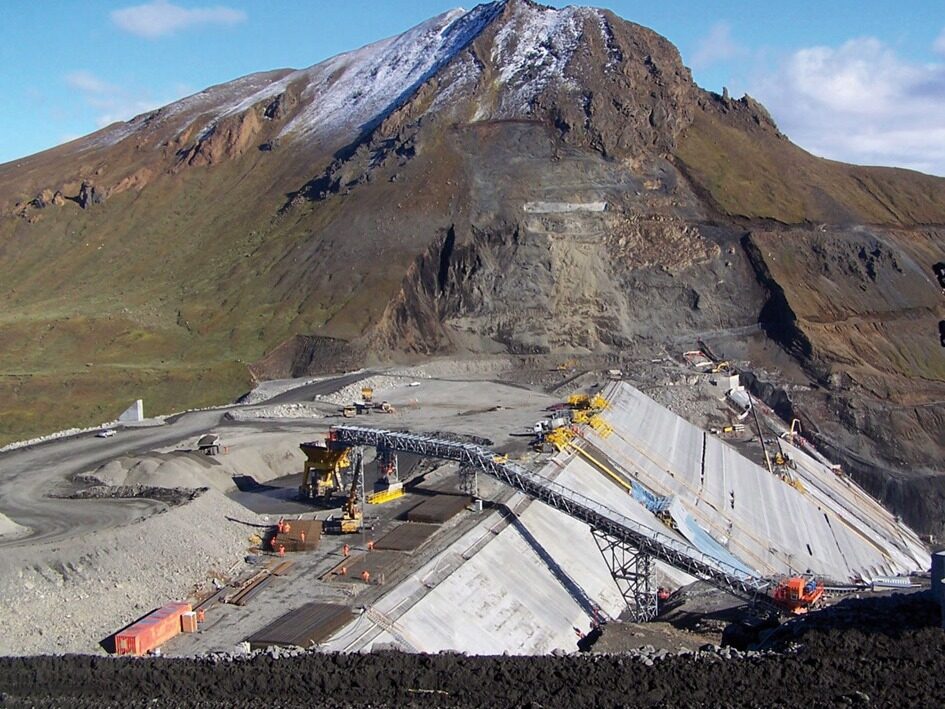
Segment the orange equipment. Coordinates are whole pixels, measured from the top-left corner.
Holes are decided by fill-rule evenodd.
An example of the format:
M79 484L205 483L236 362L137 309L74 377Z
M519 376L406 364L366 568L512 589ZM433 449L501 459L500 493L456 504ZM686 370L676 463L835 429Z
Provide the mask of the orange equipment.
M783 580L774 590L772 595L776 603L788 611L797 615L805 613L822 598L824 591L824 585L812 578L808 579L801 576L795 576Z

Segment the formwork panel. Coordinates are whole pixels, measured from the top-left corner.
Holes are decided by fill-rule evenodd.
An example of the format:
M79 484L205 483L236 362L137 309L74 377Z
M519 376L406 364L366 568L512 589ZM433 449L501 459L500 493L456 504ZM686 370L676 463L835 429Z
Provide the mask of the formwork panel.
M341 562L324 576L324 580L331 580L341 576L341 569L345 569L345 576L353 580L358 580L366 570L372 583L383 583L389 573L402 566L408 557L399 551L378 550L361 554L351 556Z
M411 522L436 523L443 523L449 520L464 509L471 501L471 497L459 495L435 495L413 508L406 513L406 519Z
M350 608L344 605L320 603L310 603L284 615L247 639L252 649L261 649L269 646L296 647L307 648L322 641L348 623L354 616Z
M375 549L411 552L415 550L420 546L438 529L438 525L420 523L416 522L408 522L399 526L380 539L375 544Z
M322 522L318 520L288 520L289 532L276 534L274 538L275 543L270 547L276 551L281 544L287 552L311 551L318 548L322 532Z

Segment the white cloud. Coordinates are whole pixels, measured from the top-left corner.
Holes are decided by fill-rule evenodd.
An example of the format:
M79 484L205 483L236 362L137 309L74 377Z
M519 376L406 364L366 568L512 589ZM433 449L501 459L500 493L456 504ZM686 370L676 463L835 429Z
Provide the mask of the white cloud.
M933 44L933 49L937 52L945 54L945 28L943 28L941 32L936 39Z
M878 39L866 37L851 40L838 47L812 47L796 51L785 60L778 70L762 78L752 91L770 111L784 133L800 145L818 155L861 164L896 165L945 176L945 65L912 63L904 59Z
M170 34L180 30L202 25L220 25L231 26L245 21L247 17L245 12L223 6L188 8L173 4L165 0L154 0L148 3L119 9L111 12L111 21L120 28L135 35L151 39Z
M68 73L64 78L68 86L89 94L97 94L101 95L115 92L118 88L106 82L86 70L79 70Z
M723 21L719 21L712 25L708 34L698 42L690 60L693 68L702 69L719 62L745 55L748 50L735 42L732 36L730 23Z
M85 104L96 112L95 123L100 128L115 122L128 120L139 114L165 105L176 98L190 92L185 86L177 85L174 89L175 97L162 99L155 99L145 92L129 90L108 82L86 70L77 70L65 75L64 80L67 85L77 90Z

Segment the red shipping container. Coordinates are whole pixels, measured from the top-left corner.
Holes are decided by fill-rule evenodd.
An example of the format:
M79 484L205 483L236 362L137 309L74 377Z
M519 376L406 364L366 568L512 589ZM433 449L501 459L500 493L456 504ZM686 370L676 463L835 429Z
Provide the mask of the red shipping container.
M161 645L181 632L181 616L185 613L191 611L191 604L184 602L172 602L156 610L144 618L115 635L115 643L116 653L120 655L130 654L140 656Z
M197 612L190 611L181 615L181 619L182 631L185 633L195 633L198 629Z

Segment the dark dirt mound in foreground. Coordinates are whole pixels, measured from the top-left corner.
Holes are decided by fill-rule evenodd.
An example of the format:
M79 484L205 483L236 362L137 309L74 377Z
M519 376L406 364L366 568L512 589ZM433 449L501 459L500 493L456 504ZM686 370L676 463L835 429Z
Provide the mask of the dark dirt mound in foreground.
M928 706L939 706L945 687L945 634L936 626L939 610L924 594L881 601L847 601L842 607L811 615L810 621L792 622L770 639L781 654L759 654L725 659L714 653L670 657L651 666L625 655L585 655L566 657L469 657L457 655L424 656L387 653L368 655L310 655L276 660L266 655L243 661L153 659L135 660L73 656L0 659L0 705L12 707L39 706L99 707L104 706L355 706ZM869 630L871 617L879 621L874 630Z

